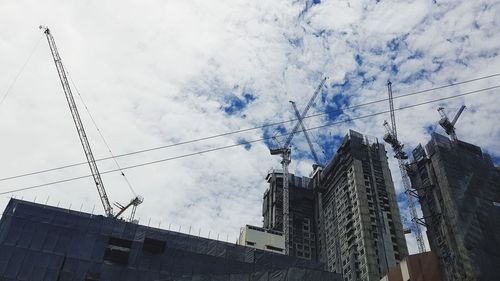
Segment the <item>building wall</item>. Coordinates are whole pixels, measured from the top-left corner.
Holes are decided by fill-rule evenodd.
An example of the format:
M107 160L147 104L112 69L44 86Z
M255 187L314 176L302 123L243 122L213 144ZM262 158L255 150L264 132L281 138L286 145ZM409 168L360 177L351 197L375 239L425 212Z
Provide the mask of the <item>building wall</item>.
M282 233L272 230L268 230L255 226L247 225L241 228L240 235L238 241L238 245L243 245L249 247L267 251L282 254L284 254L285 241Z
M447 137L434 133L424 150L422 146L418 146L413 152L415 160L411 167L409 175L411 179L413 187L419 190L420 202L427 227L427 234L431 250L436 253L445 271L445 279L450 281L473 280L498 280L498 266L500 262L500 208L496 207L493 202L500 202L500 177L488 155L484 154L479 147L461 141L455 142L450 141Z
M322 172L312 179L315 184L314 189L319 191L318 207L319 219L318 227L321 261L325 262L328 270L343 274L344 280L378 280L408 254L394 188L387 160L386 152L383 145L377 142L371 143L359 133L351 131L344 139L343 143L332 160Z

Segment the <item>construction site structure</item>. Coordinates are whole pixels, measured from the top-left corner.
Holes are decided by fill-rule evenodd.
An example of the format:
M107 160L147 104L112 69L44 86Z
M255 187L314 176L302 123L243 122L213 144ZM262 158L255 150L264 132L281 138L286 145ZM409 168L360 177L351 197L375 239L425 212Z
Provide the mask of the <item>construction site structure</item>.
M18 281L35 280L138 281L166 280L173 281L217 280L246 281L264 280L269 281L297 280L320 281L342 281L342 275L325 271L321 263L287 256L279 253L262 250L190 234L136 224L103 216L23 201L12 198L0 217L0 281Z
M315 164L313 165L318 165L322 166L319 158L315 150L312 142L310 138L309 134L303 121L303 117L301 116L299 111L294 101L290 101L294 110L295 115L300 123L301 128L305 138L306 138L309 147L314 160L315 160Z
M290 211L289 218L290 224L289 255L308 260L318 260L316 239L317 237L315 219L315 199L314 192L311 185L310 178L299 176L289 173L288 175L289 197L289 205ZM263 228L269 230L276 232L283 233L283 186L284 176L281 169L271 169L268 173L266 179L269 185L263 196L262 212L263 218Z
M412 224L412 228L411 229L415 236L417 242L418 252L422 253L426 251L425 242L422 234L421 225L424 224L422 219L419 218L416 207L416 198L418 201L418 195L416 191L411 188L411 184L407 174L408 156L403 149L404 147L398 139L397 134L396 124L393 100L392 84L389 80L387 84L389 98L391 125L389 125L387 121L384 122L387 132L383 137L384 141L391 145L394 152L394 157L398 160L398 164L401 175L402 182L405 193Z
M455 125L458 119L466 107L467 106L463 105L461 107L456 114L452 121L450 121L446 113L445 112L443 107L439 107L438 110L441 116L441 119L439 120L439 124L451 138L455 143L458 139L455 130Z
M135 196L130 202L124 206L119 204L115 205L120 209L115 215L109 200L94 157L82 122L68 80L67 75L57 48L54 38L51 33L49 28L45 26L39 26L46 36L51 52L59 77L73 120L89 166L101 200L106 216L117 218L127 209L132 206L132 212L130 217L130 221L133 221L137 206L143 202L143 198L139 196Z
M427 235L431 251L435 253L440 261L444 276L443 281L481 281L498 280L498 265L500 265L500 205L496 204L500 201L500 169L494 165L489 155L483 152L480 147L433 132L430 140L425 146L419 145L412 152L414 160L410 166L409 174L413 187L417 190L427 229Z
M280 155L282 159L281 161L283 172L283 178L284 176L283 185L283 232L285 239L285 254L288 255L289 253L289 242L290 238L289 231L289 200L288 171L288 167L291 161L291 150L290 145L292 140L294 136L297 132L301 124L300 120L304 118L311 107L314 103L314 101L320 92L327 78L328 77L324 77L321 82L315 91L313 95L304 109L299 119L289 135L282 146L278 148L270 149L271 155Z
M379 281L381 277L403 260L408 254L395 191L384 145L375 138L371 138L351 129L343 140L340 146L331 160L311 181L314 185L313 189L317 195L316 223L317 227L317 239L319 246L319 260L325 264L327 269L334 272L342 273L345 281Z

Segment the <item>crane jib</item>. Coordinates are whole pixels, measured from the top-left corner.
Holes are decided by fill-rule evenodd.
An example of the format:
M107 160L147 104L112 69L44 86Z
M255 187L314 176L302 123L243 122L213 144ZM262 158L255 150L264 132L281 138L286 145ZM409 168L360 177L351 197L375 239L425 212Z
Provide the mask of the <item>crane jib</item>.
M109 217L113 217L113 210L110 204L94 157L83 126L77 107L72 94L63 64L56 46L55 41L48 27L39 26L43 30L47 38L49 45L63 89L74 122L83 148L95 183L106 215Z

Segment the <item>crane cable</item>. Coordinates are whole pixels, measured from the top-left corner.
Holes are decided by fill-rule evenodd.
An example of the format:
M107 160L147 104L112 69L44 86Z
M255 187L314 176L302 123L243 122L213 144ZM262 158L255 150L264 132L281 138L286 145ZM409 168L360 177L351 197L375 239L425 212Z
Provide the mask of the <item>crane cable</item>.
M194 143L217 138L230 135L276 126L291 122L298 121L298 118L286 120L262 125L223 133L175 143L151 148L139 150L135 151L112 156L113 157L107 157L96 159L96 162L108 160L115 158L119 158L138 154L172 147ZM397 99L420 94L450 87L464 84L500 76L500 73L496 73L489 75L475 78L427 89L396 96L392 99ZM25 173L14 176L0 178L0 181L3 181L40 174L87 164L87 162L80 162L78 163L70 164L48 169ZM387 102L388 98L374 100L369 102L348 106L333 110L336 112L341 112L347 110L383 102ZM322 112L306 116L302 119L312 118L328 114L332 112Z
M107 148L111 156L110 158L113 159L118 171L120 172L127 185L129 189L136 198L138 196L137 195L128 179L122 169L111 149L102 132L98 126L96 122L86 104L81 94L68 71L66 69L66 73L69 78L81 101L84 107L92 122L100 136L103 142Z
M150 165L169 161L207 153L239 146L255 143L270 139L273 137L267 137L235 144L224 146L214 148L177 156L162 159L133 165L121 168L123 170L131 169ZM488 91L500 88L500 85L490 87L481 89L451 96L427 101L401 107L394 109L396 111L407 109L441 101ZM52 185L76 180L91 177L93 175L85 175L56 181L10 190L1 192L0 195L8 194ZM356 117L334 122L327 124L307 129L309 131L349 122L356 120L372 117L384 114L390 113L390 110L383 111L374 113L367 115ZM101 172L101 174L113 173L119 171L118 169ZM289 135L289 133L286 133L279 136L284 136Z

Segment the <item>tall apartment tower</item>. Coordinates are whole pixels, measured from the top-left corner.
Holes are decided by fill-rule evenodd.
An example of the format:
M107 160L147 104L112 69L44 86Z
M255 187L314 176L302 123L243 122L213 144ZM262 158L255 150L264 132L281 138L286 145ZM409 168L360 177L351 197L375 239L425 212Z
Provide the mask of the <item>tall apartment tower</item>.
M431 250L437 254L442 266L447 281L482 280L499 280L500 252L500 202L500 177L498 168L494 167L488 155L482 152L481 148L471 144L460 141L450 141L447 137L434 133L425 148L420 145L413 151L414 163L410 164L409 174L414 188L418 190L420 202L427 227L427 234Z
M313 177L313 184L317 197L316 215L317 219L319 252L320 261L325 263L329 271L342 273L345 281L377 281L409 254L408 253L393 183L388 165L385 147L377 141L371 142L360 133L350 130L334 157L324 169Z
M289 255L310 260L317 260L317 251L314 212L315 203L313 191L310 184L310 178L304 177L299 177L292 174L289 174L290 224L290 246ZM283 232L283 172L280 170L270 170L266 178L269 184L268 188L265 192L263 198L263 206L262 210L263 218L263 227L270 230Z

